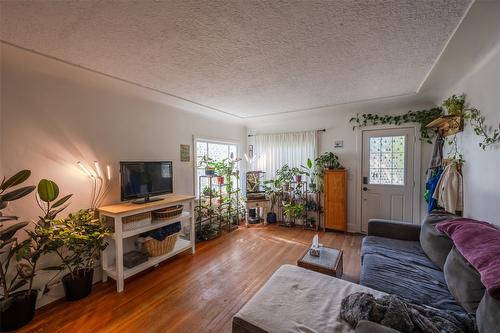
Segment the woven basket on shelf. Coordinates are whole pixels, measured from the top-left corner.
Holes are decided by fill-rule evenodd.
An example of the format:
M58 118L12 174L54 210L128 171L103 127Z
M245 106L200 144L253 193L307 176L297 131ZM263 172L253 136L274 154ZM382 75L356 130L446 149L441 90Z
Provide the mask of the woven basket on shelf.
M137 214L125 217L122 218L123 229L124 231L131 230L145 226L151 224L151 220L152 215L151 212L146 212L138 214Z
M183 209L183 205L175 205L177 206L173 206L154 211L152 212L153 220L154 221L160 221L174 218L182 214Z
M151 238L144 242L143 247L149 256L153 257L162 255L172 251L173 250L178 237L180 233L176 233L166 237L163 241L159 241L155 239Z

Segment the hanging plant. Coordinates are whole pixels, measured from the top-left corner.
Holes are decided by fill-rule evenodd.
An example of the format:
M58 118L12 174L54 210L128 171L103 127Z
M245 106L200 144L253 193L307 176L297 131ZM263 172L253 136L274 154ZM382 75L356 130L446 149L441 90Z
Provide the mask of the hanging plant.
M448 115L457 116L464 116L465 96L464 94L460 95L461 96L453 95L451 96L443 102L442 106L447 109L447 113Z
M483 137L482 143L481 141L478 146L484 150L489 146L494 144L500 142L500 123L497 128L493 129L485 124L485 118L481 115L480 110L473 107L464 110L464 119L469 122L472 127L475 134Z
M439 107L435 107L428 110L412 111L411 110L402 115L390 115L364 114L360 115L358 114L354 117L350 119L350 123L355 123L353 130L357 127L362 127L372 125L382 125L389 124L398 126L407 123L418 123L421 125L420 130L420 139L429 143L433 143L431 139L435 136L435 131L427 128L426 125L443 115L443 109Z

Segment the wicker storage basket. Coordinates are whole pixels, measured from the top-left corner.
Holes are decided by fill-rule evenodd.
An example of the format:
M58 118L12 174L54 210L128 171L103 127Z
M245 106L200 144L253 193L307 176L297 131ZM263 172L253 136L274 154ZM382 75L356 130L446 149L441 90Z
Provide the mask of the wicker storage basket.
M173 250L178 237L180 233L176 233L166 237L163 241L159 241L152 238L145 241L142 248L146 251L149 256L154 257L162 255L172 251Z
M152 220L152 216L151 212L144 212L146 213L142 213L129 216L122 218L123 230L126 231L131 230L142 227L148 225L150 225Z
M177 206L173 206L154 211L152 212L153 222L156 222L174 218L182 214L183 209L183 205L175 205Z

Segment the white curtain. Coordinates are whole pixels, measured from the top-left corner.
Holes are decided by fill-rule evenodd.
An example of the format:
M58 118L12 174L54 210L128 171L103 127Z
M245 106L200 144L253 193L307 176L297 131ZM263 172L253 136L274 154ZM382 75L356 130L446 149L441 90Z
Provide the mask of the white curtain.
M266 171L265 179L270 179L274 177L276 170L286 164L292 167L300 167L300 165L305 165L308 158L315 159L317 152L317 131L312 131L272 134L261 134L253 136L254 148L254 152L255 160L252 167L253 170Z

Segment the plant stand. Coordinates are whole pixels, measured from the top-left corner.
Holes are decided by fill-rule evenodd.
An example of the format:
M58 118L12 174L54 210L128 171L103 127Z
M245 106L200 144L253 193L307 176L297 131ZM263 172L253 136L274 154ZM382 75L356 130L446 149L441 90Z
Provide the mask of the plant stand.
M213 239L221 235L224 230L230 232L238 228L239 222L242 216L240 199L239 188L233 191L223 191L227 184L218 182L214 180L218 177L214 175L203 175L199 177L199 195L195 209L196 213L196 226L195 228L197 241L204 241ZM207 179L210 191L208 195L203 194L202 187L202 179Z

